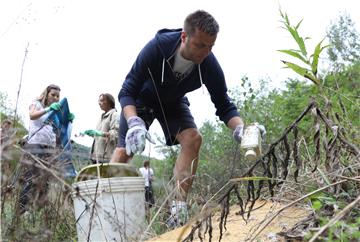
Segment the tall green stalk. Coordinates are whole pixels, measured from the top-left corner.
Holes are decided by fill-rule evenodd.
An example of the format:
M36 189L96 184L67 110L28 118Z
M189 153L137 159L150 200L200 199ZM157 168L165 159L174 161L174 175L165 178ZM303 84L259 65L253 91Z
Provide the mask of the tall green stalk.
M311 81L315 84L321 88L322 83L320 78L318 75L318 67L319 57L321 53L325 48L329 47L329 45L322 46L323 41L324 39L319 42L316 46L312 54L309 54L306 47L305 42L309 37L304 38L300 36L298 30L302 22L302 20L295 25L291 25L288 15L280 10L280 15L282 19L280 22L284 25L281 27L289 32L295 41L299 49L292 49L278 50L278 51L286 54L300 61L301 65L296 64L292 62L284 60L280 60L285 64L285 68L289 68L293 70L293 71Z

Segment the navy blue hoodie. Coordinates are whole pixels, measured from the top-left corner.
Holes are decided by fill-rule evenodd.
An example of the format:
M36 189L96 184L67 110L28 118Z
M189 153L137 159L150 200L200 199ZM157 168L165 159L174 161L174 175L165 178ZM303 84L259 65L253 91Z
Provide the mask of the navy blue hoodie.
M126 78L118 95L119 100L122 107L129 105L142 105L150 107L159 107L161 102L162 106L167 108L176 102L183 102L189 104L188 100L185 96L185 94L199 88L204 83L210 93L211 99L216 108L216 115L226 124L233 116L239 116L236 106L231 102L227 93L227 89L223 72L216 58L212 52L207 56L201 64L195 66L191 72L184 79L177 81L175 75L172 70L173 63L177 47L180 45L180 41L181 29L172 30L166 29L161 29L156 35L141 51Z

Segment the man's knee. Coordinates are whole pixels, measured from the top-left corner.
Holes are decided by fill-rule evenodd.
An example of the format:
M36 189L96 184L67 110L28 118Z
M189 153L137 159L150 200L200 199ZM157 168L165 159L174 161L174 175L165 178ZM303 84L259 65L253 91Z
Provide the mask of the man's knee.
M128 156L126 153L126 149L121 147L117 147L114 151L112 155L110 163L127 163L131 158L131 156Z
M183 148L184 147L189 147L193 149L199 149L202 143L202 137L198 130L196 129L186 129L188 130L184 130L180 135L179 141Z

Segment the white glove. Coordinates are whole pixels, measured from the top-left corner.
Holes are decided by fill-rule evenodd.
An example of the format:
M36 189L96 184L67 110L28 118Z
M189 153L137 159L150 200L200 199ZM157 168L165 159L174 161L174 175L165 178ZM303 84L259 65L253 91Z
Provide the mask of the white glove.
M242 143L241 142L243 135L244 130L244 126L243 124L239 124L239 126L238 124L233 132L233 137L238 143Z
M130 117L127 121L129 129L128 130L125 138L126 148L126 154L130 156L132 154L140 153L144 151L146 142L146 139L150 141L151 143L155 143L151 138L149 133L146 128L145 123L141 118L137 116L132 116L134 117Z
M244 130L244 125L240 124L234 129L233 136L235 140L240 144L243 136ZM260 132L262 139L265 139L266 131L265 127L264 126L257 123L254 123L256 126L260 131Z
M258 124L260 123L255 123L255 124L260 131L261 136L263 140L265 139L266 131L265 126L263 125Z

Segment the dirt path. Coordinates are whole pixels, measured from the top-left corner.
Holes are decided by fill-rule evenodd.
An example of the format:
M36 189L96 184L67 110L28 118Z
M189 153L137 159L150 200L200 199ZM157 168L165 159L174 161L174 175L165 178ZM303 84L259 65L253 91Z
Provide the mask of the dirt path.
M223 232L223 236L221 241L228 242L233 242L246 241L250 236L255 234L255 230L261 226L261 222L268 218L272 217L273 214L285 205L280 203L273 203L269 201L262 201L255 204L254 208L257 208L265 203L265 205L258 209L252 212L247 225L240 215L236 215L240 210L238 206L231 206L226 226L227 231ZM262 232L256 241L281 241L279 237L276 236L276 233L289 229L295 224L309 215L311 211L298 207L291 207L279 214ZM190 233L191 226L179 228L161 235L161 236L147 240L147 242L164 242L181 241ZM211 241L219 241L219 212L217 212L213 218L212 222L213 226L212 238ZM205 234L204 241L209 241L209 234ZM196 234L194 240L195 241L200 241Z

